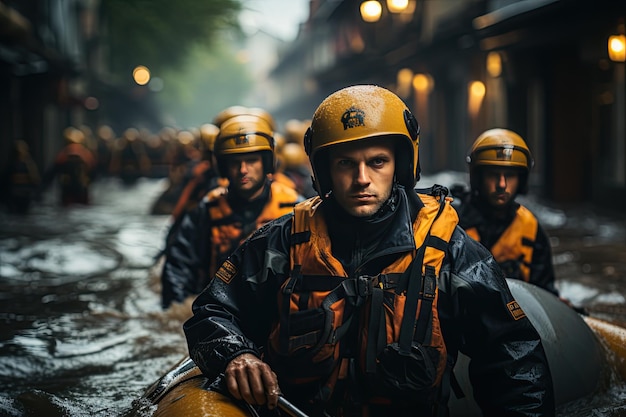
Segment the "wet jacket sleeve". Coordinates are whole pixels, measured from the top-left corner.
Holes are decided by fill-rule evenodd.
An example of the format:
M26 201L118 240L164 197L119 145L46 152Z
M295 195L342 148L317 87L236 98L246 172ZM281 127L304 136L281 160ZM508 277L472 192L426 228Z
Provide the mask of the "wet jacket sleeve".
M442 272L439 312L448 353L456 358L457 352L461 351L470 358L469 373L475 399L486 417L494 416L552 416L556 413L552 380L547 359L539 334L529 320L515 304L503 274L489 252L483 246L469 238L461 228L457 227L450 242L449 251Z
M539 286L558 296L559 293L555 286L555 275L553 265L552 253L549 239L544 229L539 224L538 227L531 263L530 282Z
M277 310L276 295L280 284L288 272L288 240L291 222L291 215L286 215L263 226L235 250L206 288L196 299L192 307L193 315L183 326L187 341L190 356L208 378L213 378L223 372L230 361L240 354L249 353L262 357L264 343L268 338L271 323L276 321L278 314Z
M205 204L201 203L196 209L184 214L180 224L174 224L175 229L169 239L168 245L165 251L165 260L161 274L162 292L162 307L166 308L173 302L183 302L185 298L200 291L197 283L201 281L202 267L202 260L208 256L208 214Z

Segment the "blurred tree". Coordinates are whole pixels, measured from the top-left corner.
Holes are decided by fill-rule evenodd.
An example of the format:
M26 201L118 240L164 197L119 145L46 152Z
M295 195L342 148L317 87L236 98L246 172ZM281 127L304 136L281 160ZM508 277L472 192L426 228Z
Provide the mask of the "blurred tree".
M145 65L153 72L162 72L167 69L179 66L186 57L191 47L197 44L211 45L218 37L220 31L226 28L238 28L237 17L242 6L240 0L124 0L103 0L102 4L107 30L111 76L115 78L124 77L137 65Z
M182 127L198 127L203 124L210 122L218 112L231 105L241 105L254 84L246 67L239 59L235 40L226 40L210 49L199 46L192 48L184 66L163 73L164 88L158 95L158 100L170 123Z

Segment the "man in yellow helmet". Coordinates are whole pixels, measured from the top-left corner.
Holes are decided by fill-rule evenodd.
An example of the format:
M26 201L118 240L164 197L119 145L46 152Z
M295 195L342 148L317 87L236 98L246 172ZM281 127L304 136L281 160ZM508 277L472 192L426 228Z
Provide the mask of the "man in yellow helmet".
M469 367L474 397L486 416L551 416L555 413L552 380L540 336L512 296L500 268L488 251L457 227L457 216L441 185L428 190L413 190L420 173L418 154L419 125L400 97L379 86L359 85L342 89L328 96L316 110L304 142L311 163L317 195L295 206L293 214L281 217L258 230L225 261L193 305L194 316L184 324L190 356L209 379L215 379L215 387L256 407L260 415L270 415L281 394L310 416L422 416L445 415L450 388L450 373L460 350L472 359Z
M527 208L516 201L516 196L527 193L529 172L533 165L533 158L525 141L516 133L508 129L496 128L485 131L475 140L467 157L469 168L471 191L464 196L460 196L459 217L459 224L473 238L489 249L507 277L523 280L539 286L557 295L550 243L547 235L532 212Z
M265 119L258 115L240 114L229 118L221 123L213 147L213 151L219 176L228 179L228 184L215 183L195 209L183 213L179 225L168 238L165 261L162 272L162 307L167 308L174 302L182 302L188 297L199 293L234 249L255 230L271 220L291 212L296 202L302 199L295 190L268 179L275 165L273 130Z

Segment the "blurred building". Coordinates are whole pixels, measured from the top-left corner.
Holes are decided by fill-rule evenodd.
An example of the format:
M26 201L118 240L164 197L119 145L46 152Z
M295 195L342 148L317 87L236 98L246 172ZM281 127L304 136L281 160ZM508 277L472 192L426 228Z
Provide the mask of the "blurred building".
M47 2L20 0L1 0L0 8L0 167L6 166L9 148L14 140L24 140L30 147L34 160L40 168L48 165L63 142L61 132L67 125L73 112L84 107L79 74L87 59L84 55L84 42L88 41L86 31L89 24L89 2L66 0Z
M139 123L156 128L162 125L152 104L148 88L129 81L128 85L116 85L108 72L106 42L106 23L102 8L102 0L60 0L48 1L26 0L0 0L0 169L6 167L10 148L15 140L24 140L29 146L35 162L42 170L50 166L56 153L64 143L62 131L68 126L86 125L95 128L101 124L110 124L117 132Z
M421 166L426 173L448 170L466 171L464 157L470 145L482 130L498 126L513 129L527 139L536 159L531 186L541 195L562 203L592 201L623 208L626 201L626 96L624 61L624 23L626 3L609 0L386 0L372 1L350 0L311 0L309 18L302 26L297 39L282 51L279 61L271 73L271 89L274 93L271 109L278 119L310 118L318 104L330 93L349 84L372 83L387 87L399 94L415 112L422 127ZM381 13L369 18L361 10L366 3ZM609 56L611 41L616 55Z

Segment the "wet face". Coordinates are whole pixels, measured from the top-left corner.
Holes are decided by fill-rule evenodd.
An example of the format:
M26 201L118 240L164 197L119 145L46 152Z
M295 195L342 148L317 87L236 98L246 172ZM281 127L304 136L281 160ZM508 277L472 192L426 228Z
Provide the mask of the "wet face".
M264 173L262 157L260 153L248 153L250 154L233 155L229 156L227 161L228 177L230 184L229 188L241 196L250 200L259 196L262 192L266 177Z
M498 167L484 167L482 171L482 176L481 193L486 199L490 205L497 209L507 206L514 198L517 192L519 184L519 172L516 168Z
M330 174L333 194L337 202L350 214L357 217L367 217L376 213L390 196L393 185L395 169L395 159L393 141L376 140L360 141L334 146L329 149Z

